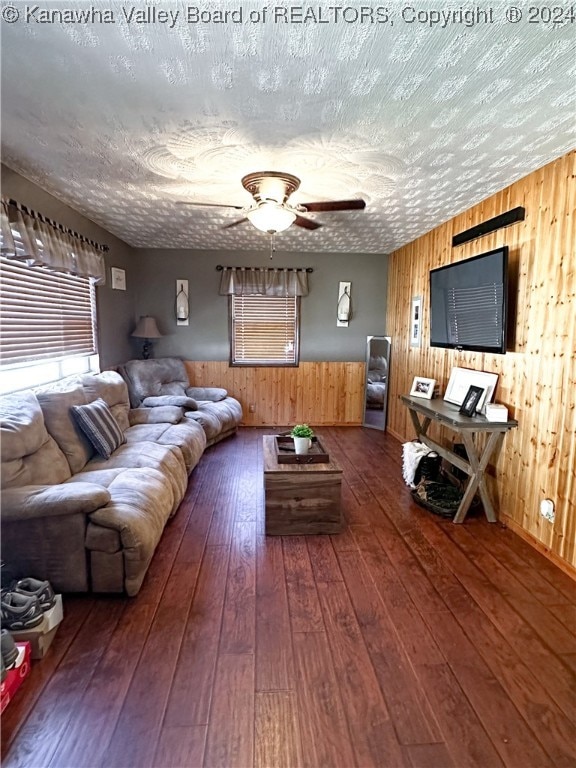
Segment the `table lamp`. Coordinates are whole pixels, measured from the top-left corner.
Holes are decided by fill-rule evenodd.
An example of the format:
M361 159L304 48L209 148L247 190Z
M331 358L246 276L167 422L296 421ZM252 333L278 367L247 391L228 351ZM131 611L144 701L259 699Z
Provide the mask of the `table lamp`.
M144 339L142 350L142 359L149 359L152 347L151 341L149 340L163 337L158 328L156 320L153 316L141 316L134 331L131 336Z

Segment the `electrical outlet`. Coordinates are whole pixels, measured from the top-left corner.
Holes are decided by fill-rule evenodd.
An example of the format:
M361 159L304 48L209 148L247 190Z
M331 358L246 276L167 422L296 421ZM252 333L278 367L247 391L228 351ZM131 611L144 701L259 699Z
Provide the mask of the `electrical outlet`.
M555 513L554 502L549 499L543 499L540 504L540 515L550 522L554 524L555 517Z
M254 403L250 403L249 405L249 409L248 409L250 413L255 413L256 407Z

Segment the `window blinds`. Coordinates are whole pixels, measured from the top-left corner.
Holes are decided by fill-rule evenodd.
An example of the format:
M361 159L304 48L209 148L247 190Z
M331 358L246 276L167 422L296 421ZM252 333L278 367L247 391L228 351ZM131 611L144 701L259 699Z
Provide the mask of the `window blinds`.
M232 296L230 298L231 303L232 341L232 364L241 365L296 365L298 361L298 297L274 297L258 295Z
M38 361L63 357L91 355L96 353L95 315L95 291L92 278L55 272L39 267L31 267L1 256L0 309L1 335L0 340L0 365L6 366L29 361Z

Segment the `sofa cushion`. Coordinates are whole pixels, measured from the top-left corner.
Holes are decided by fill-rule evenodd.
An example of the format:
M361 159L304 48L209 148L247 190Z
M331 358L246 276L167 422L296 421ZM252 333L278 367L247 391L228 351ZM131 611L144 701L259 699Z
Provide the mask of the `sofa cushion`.
M38 391L36 395L42 409L46 427L50 435L54 438L66 457L73 475L81 470L94 454L94 447L80 428L71 410L73 406L86 405L86 396L82 387L78 385L67 391Z
M55 441L47 432L41 408L36 396L30 392L20 392L0 397L0 439L2 466L2 488L19 487L25 485L44 485L62 483L72 475L67 460Z
M162 535L163 530L174 506L174 500L170 484L166 482L162 472L155 469L135 468L133 469L102 470L93 474L98 478L97 482L107 488L111 495L111 500L109 504L98 509L89 516L92 523L117 531L121 542L124 565L124 589L128 595L137 594L155 549ZM93 545L97 544L95 537L89 537Z
M46 433L46 439L40 449L29 455L12 461L2 463L2 488L12 488L27 485L47 485L60 483L65 481L72 475L66 458L52 437Z
M206 435L200 424L185 419L181 422L176 424L155 424L151 423L134 425L125 432L128 444L143 442L152 442L161 445L178 447L183 457L188 474L192 471L200 459L206 446Z
M186 389L189 385L189 381L183 361L177 358L160 358L149 360L132 360L125 363L120 369L122 375L128 384L130 396L130 402L133 408L139 407L145 398L165 395L170 396L186 396Z
M203 401L218 402L223 400L229 395L226 389L218 387L189 387L185 390L188 396L198 401Z
M98 482L106 486L112 498L109 503L90 514L91 521L120 531L124 546L131 549L141 548L148 551L156 546L173 507L173 498L170 485L165 483L162 473L158 470L146 468L131 468L117 473L112 470L104 470L98 474ZM132 551L131 556L136 556Z
M235 430L242 418L242 411L241 404L235 398L227 397L226 399L216 402L207 401L199 402L199 407L198 411L186 413L186 420L192 420L198 423L204 428L209 445L218 440L221 434L227 434L231 431Z
M99 398L89 404L72 406L72 412L80 428L84 433L98 454L106 459L110 458L111 454L125 442L124 434L105 401Z
M128 429L129 424L128 420L129 402L128 390L125 382L120 374L114 371L105 371L99 374L87 374L80 377L80 381L86 395L87 403L101 397L106 402L115 418L122 430Z
M2 462L24 457L31 454L38 450L45 441L47 436L42 412L36 396L30 392L22 392L3 396L0 401L1 435L0 449Z
M153 442L137 442L125 443L112 453L108 459L104 459L98 456L92 459L76 477L83 477L86 482L92 482L93 473L102 470L148 468L160 471L166 481L172 488L174 499L174 506L172 512L175 512L186 491L188 480L187 469L181 451L175 445L164 445Z

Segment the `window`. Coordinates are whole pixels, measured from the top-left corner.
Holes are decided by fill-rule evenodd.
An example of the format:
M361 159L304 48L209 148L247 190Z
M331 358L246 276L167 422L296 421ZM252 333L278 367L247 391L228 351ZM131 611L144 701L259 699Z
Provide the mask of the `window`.
M92 369L96 354L95 293L93 278L52 271L42 267L30 267L23 263L1 257L0 316L1 327L0 346L0 369L2 373L2 391L10 391L58 378L69 373ZM71 358L85 358L76 363Z
M299 358L299 298L294 296L230 295L231 328L231 365L297 366Z

